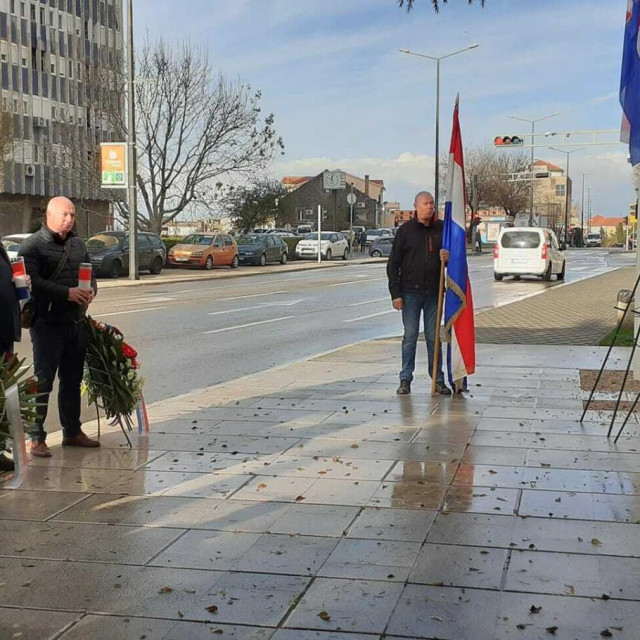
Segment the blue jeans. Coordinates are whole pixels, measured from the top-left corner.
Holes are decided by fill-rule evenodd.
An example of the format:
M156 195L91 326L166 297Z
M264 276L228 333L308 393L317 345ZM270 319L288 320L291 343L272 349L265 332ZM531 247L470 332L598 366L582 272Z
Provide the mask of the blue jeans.
M430 295L416 294L402 294L403 306L402 315L404 330L402 345L402 369L400 373L400 380L412 381L415 364L416 348L420 326L420 318L423 314L424 333L427 346L429 376L432 376L435 339L435 328L438 296L434 294ZM438 345L439 353L438 361L437 382L444 382L444 376L442 366L442 355L440 345Z

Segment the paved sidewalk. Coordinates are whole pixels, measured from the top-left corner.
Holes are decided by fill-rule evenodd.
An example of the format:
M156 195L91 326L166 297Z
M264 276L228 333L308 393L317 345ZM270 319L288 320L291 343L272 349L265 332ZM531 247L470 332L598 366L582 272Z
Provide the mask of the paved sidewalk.
M618 291L623 288L632 289L636 278L635 268L629 267L613 270L597 276L576 282L554 287L541 294L494 309L479 312L476 316L476 338L478 342L503 344L582 345L596 345L616 326L617 320L616 304ZM509 287L509 280L501 284Z
M599 367L604 348L480 345L478 370L465 397L430 398L425 380L416 381L411 397L395 397L400 352L396 342L378 340L159 403L151 408L152 433L135 439L133 451L126 448L120 432L103 433L101 451L64 450L55 445L51 460L34 460L23 490L0 492L0 638L77 640L186 639L358 640L435 638L458 640L639 638L640 632L640 477L638 466L640 425L634 420L615 448L605 437L607 413L590 412L583 426L577 421L582 405L578 369ZM620 368L627 349L614 349L611 367Z

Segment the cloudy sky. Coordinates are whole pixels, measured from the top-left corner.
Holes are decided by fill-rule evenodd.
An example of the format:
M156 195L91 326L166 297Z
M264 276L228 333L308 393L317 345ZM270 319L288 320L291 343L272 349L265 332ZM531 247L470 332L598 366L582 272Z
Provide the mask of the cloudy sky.
M135 28L137 41L161 34L170 40L186 39L206 47L214 67L263 91L263 111L275 113L276 127L286 146L286 155L272 167L274 176L314 174L330 167L385 180L385 199L409 208L416 190L433 187L435 99L435 63L400 53L401 47L437 57L478 42L479 47L441 62L441 149L448 147L454 98L460 92L462 133L465 147L491 143L495 135L528 132L531 125L509 119L510 115L533 119L557 112L557 116L537 125L537 132L619 129L621 113L618 98L622 38L626 0L487 0L484 10L478 3L468 7L466 0L450 0L436 16L428 0L416 0L416 8L409 14L397 7L397 0L185 0L178 11L175 0L135 0ZM625 147L618 145L588 147L571 155L571 175L574 180L574 203L580 204L582 172L589 172L584 181L592 188L594 214L624 215L635 196ZM564 166L566 154L537 147L535 156Z

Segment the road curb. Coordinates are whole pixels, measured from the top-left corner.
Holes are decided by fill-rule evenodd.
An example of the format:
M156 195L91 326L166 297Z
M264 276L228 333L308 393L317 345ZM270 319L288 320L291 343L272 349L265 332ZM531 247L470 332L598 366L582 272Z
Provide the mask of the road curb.
M310 263L288 266L277 265L253 268L248 272L241 270L231 270L219 272L197 272L190 274L186 272L178 277L162 279L162 275L158 276L147 275L139 280L130 280L126 279L118 280L98 280L98 290L154 285L167 285L188 282L209 281L214 280L240 278L273 273L291 273L303 271L341 267L352 265L359 265L378 264L386 262L386 258L366 258L345 261L341 260L333 262Z

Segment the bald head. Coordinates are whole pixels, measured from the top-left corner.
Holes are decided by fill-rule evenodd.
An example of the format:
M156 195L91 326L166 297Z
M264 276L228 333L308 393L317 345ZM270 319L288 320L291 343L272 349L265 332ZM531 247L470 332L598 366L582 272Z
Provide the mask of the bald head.
M73 203L66 197L59 196L51 199L47 205L46 214L46 225L52 232L56 233L65 238L72 229L75 223L75 208Z
M426 225L430 224L434 217L435 209L435 203L432 194L426 191L421 191L415 196L414 207L416 212L416 216L419 222Z

